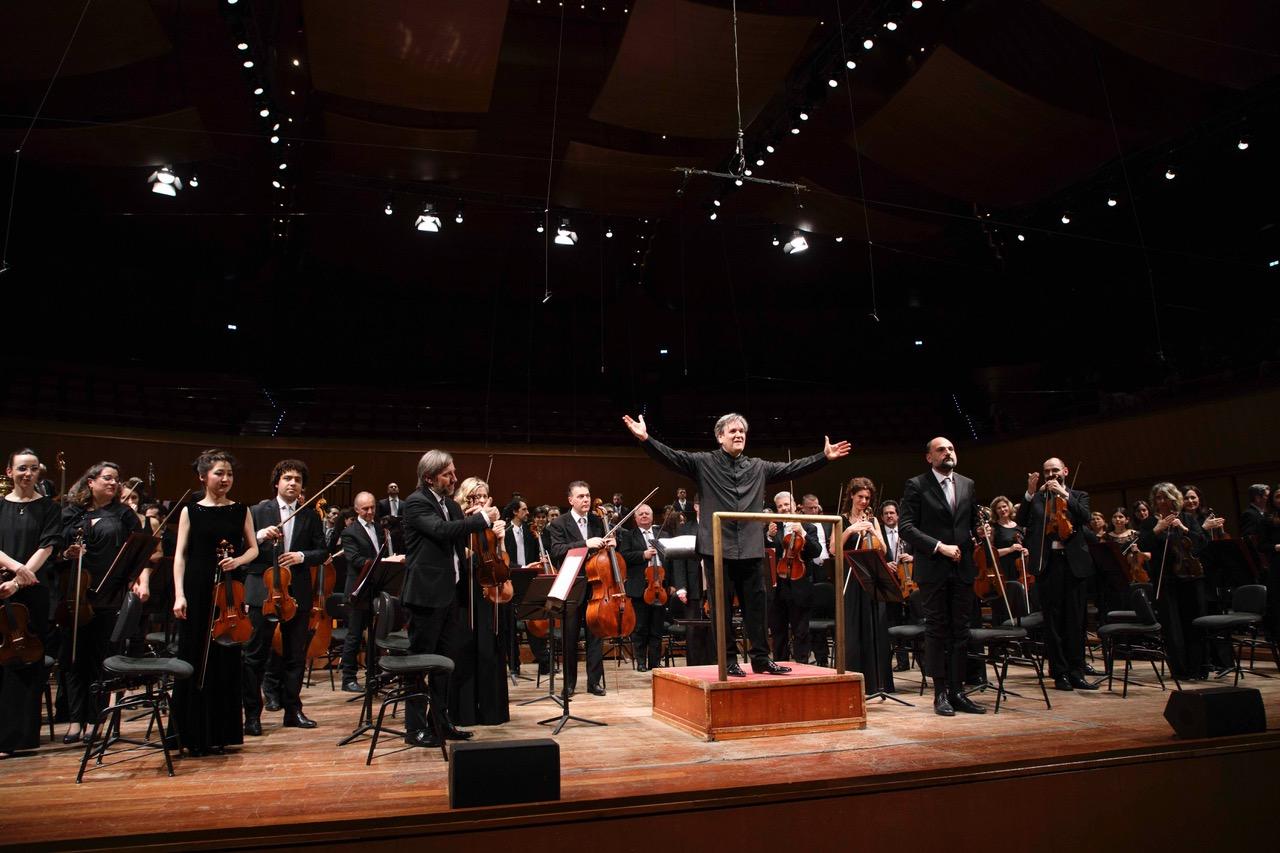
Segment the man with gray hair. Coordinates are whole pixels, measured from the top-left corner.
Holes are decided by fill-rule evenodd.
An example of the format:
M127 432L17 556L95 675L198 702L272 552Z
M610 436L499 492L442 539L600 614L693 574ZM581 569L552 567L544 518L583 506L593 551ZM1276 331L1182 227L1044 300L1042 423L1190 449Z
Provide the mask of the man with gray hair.
M742 414L728 413L717 420L714 431L720 450L707 452L688 452L672 449L650 436L643 415L636 420L624 415L623 422L648 455L667 468L696 481L701 498L697 538L698 553L706 560L713 559L712 518L717 511L759 512L765 504L766 485L806 474L850 453L850 444L845 440L833 445L825 436L823 451L785 464L747 457L744 452L748 425ZM725 574L742 604L752 670L757 673L786 674L791 668L776 664L769 656L765 623L766 595L761 567L765 542L760 522L724 521L721 526ZM731 643L725 648L729 675L745 677ZM723 614L728 636L732 637L731 607ZM709 588L714 586L714 572L707 570ZM713 587L707 593L715 601ZM732 599L726 589L725 602Z

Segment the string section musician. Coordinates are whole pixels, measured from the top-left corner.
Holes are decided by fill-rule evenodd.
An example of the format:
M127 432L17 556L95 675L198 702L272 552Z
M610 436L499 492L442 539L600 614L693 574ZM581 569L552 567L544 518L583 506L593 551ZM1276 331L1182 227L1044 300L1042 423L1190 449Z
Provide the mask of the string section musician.
M807 474L849 454L850 446L846 440L833 445L827 437L821 452L787 463L751 458L744 453L749 424L741 414L730 413L718 418L713 433L720 448L707 452L689 452L672 449L651 436L642 415L637 421L624 415L623 422L648 455L664 467L696 481L701 503L697 542L698 553L709 561L713 558L712 519L716 512L753 512L765 505L765 492L767 484ZM769 656L766 632L766 595L762 570L766 533L760 522L725 521L721 524L724 572L743 606L752 670L757 673L786 674L791 668L777 664ZM733 677L746 677L731 643L726 644L727 673ZM717 618L724 618L727 637L733 637L729 606ZM714 573L708 572L709 594L714 602ZM728 590L724 591L726 603L732 599Z
M569 512L558 516L546 527L551 560L557 566L562 565L569 551L581 547L596 549L615 546L615 539L605 537L604 519L591 511L592 498L589 483L576 479L568 485ZM585 631L586 662L589 694L605 696L602 640L586 629L585 606L567 612L563 634L566 656L564 675L564 687L572 694L576 688L577 676L576 647L579 634ZM579 569L579 577L585 577L584 569Z

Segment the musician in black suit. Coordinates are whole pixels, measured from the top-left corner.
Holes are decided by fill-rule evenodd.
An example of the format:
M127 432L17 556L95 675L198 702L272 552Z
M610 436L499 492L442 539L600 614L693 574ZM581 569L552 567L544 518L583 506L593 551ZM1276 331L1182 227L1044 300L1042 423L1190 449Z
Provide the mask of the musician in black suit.
M664 466L697 482L703 512L699 519L698 550L709 562L713 557L711 519L720 511L759 511L764 505L766 484L809 473L850 452L848 441L832 445L827 437L823 451L789 463L773 462L748 457L744 453L748 427L744 416L732 412L718 419L713 432L720 448L716 451L692 453L673 449L651 437L642 415L637 421L626 415L622 420L650 457ZM770 660L766 630L766 591L762 573L765 539L760 522L729 521L722 524L722 554L725 575L734 586L743 610L753 672L783 675L791 670ZM727 672L734 677L745 677L731 643L726 643ZM730 607L725 607L726 637L733 637ZM708 570L708 581L714 586L713 571ZM725 590L726 602L732 599Z
M635 530L621 531L619 553L627 564L626 590L636 614L636 627L632 637L638 672L644 672L661 666L661 648L666 610L665 604L647 604L643 598L647 587L646 570L652 558L665 569L665 553L658 540L659 532L653 525L653 510L648 504L640 504L633 515L636 526ZM668 587L664 572L663 588Z
M397 483L392 482L387 485L387 497L382 499L377 502L377 518L381 518L388 515L399 517L403 516L403 502L400 498L400 490Z
M284 710L284 727L315 728L317 724L304 715L300 698L308 641L308 616L312 599L311 567L323 564L328 556L324 542L321 518L309 509L294 515L299 506L299 498L308 478L308 467L301 460L287 459L276 464L270 478L277 495L252 507L251 512L259 549L259 556L245 568L245 598L254 632L243 650L243 700L245 712L245 734L261 735L263 679L278 621L282 644L279 678L279 704ZM297 604L294 617L288 621L269 619L263 612L266 590L263 574L271 569L277 555L280 567L289 569L292 576L288 591Z
M570 483L568 490L569 512L557 516L547 527L550 554L553 565L561 566L570 550L582 547L597 549L616 546L614 540L604 538L605 528L603 519L591 512L591 493L589 484L579 480ZM580 607L566 609L564 637L565 650L564 687L571 693L575 690L577 675L576 640L581 632L585 632L586 662L589 693L600 696L605 696L602 640L586 628L586 600ZM580 570L579 577L585 577L584 570Z
M886 549L885 558L895 571L910 571L912 559L910 547L901 536L898 528L899 516L899 503L893 500L886 500L880 504L878 515L884 535ZM885 607L888 627L910 624L911 619L909 606L904 602L900 604L886 603ZM893 672L906 671L911 666L908 650L902 649L897 652L897 658L893 667Z
M458 482L452 455L435 448L422 455L417 467L417 480L421 487L404 502L404 525L407 553L407 567L400 599L410 615L409 630L410 654L450 655L452 637L457 630L458 609L457 588L467 561L465 550L469 536L490 526L499 519L499 509L477 503L464 512L452 498ZM428 693L434 721L434 731L428 728L422 700L410 700L406 713L406 743L420 746L439 746L439 737L462 740L471 738L473 733L456 728L448 717L448 679L432 674Z
M361 693L364 689L357 680L359 650L363 647L362 635L370 623L371 612L368 606L354 607L350 600L362 568L371 560L385 555L384 535L376 521L375 499L371 492L364 491L355 495L354 506L357 516L355 521L341 530L339 541L348 566L343 592L347 600L347 634L341 654L342 688L344 692Z
M805 539L800 555L806 569L802 576L794 578L778 576L771 616L773 635L772 653L775 660L791 659L801 663L808 663L812 648L809 624L814 595L814 576L820 565L818 561L823 551L817 525L813 523L770 523L765 530L779 562L785 554L785 537L798 526ZM782 491L774 496L775 509L778 514L796 514L796 509L791 492Z
M1098 687L1084 679L1085 653L1085 622L1087 614L1087 581L1095 572L1088 546L1088 526L1091 516L1089 494L1066 487L1068 470L1059 458L1050 458L1043 463L1043 473L1029 473L1026 493L1017 513L1017 524L1027 530L1027 569L1036 576L1044 622L1044 640L1050 675L1059 690L1094 690ZM1074 532L1063 540L1046 520L1046 505L1050 495L1063 500Z
M680 513L684 516L685 521L694 521L694 515L693 502L689 499L686 488L681 487L676 490L676 496L672 506L674 510Z
M1249 504L1242 513L1240 527L1242 537L1250 541L1252 545L1257 545L1257 538L1262 531L1264 519L1268 513L1267 505L1270 498L1270 488L1265 484L1252 484L1248 490ZM1270 555L1265 555L1261 565L1265 565Z
M526 502L515 498L503 510L502 516L508 520L504 541L505 549L510 558L512 567L523 567L538 561L539 555L536 539L529 525L530 510Z
M973 481L954 472L958 455L949 439L938 437L929 442L925 451L930 470L906 481L899 507L901 536L912 546L916 579L926 622L926 665L934 681L936 714L953 717L955 712L986 713L963 694L971 609L976 568L972 555L972 537L980 522Z

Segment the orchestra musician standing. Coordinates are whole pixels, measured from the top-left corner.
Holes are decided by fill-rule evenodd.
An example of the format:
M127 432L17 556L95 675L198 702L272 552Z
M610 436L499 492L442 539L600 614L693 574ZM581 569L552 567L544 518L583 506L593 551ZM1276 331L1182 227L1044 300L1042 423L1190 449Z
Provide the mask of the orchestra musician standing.
M0 568L8 578L0 583L0 601L26 607L29 634L47 645L49 629L51 573L44 568L48 558L61 544L60 510L54 502L38 490L40 463L34 451L24 447L9 454L5 472L13 484L13 490L0 501ZM43 656L31 663L14 662L0 667L0 758L5 758L18 751L37 748L39 744L42 693L47 681L47 672Z
M616 540L604 538L606 533L604 520L591 511L592 502L590 485L584 481L576 480L568 485L569 512L557 516L547 527L551 560L558 567L562 566L569 551L581 547L596 549L616 546ZM577 666L576 652L578 635L585 632L586 665L589 694L605 696L602 640L586 628L586 607L585 602L579 607L566 610L563 635L565 658L563 681L565 689L571 694L576 690ZM585 569L579 569L579 577L585 577Z
M666 609L665 604L648 604L644 598L646 587L646 568L653 560L660 566L666 567L665 552L658 540L658 531L653 525L653 509L647 504L643 503L636 508L634 516L635 529L621 532L619 553L627 564L626 590L636 614L636 626L632 638L637 671L646 672L661 665L661 647Z
M799 533L805 538L800 555L806 568L800 577L778 577L772 598L769 619L772 636L772 652L774 660L792 660L802 663L808 663L812 648L810 633L810 617L813 604L815 575L822 549L816 524L809 522L770 522L766 528L769 545L780 562L784 554L787 535ZM774 496L775 511L780 514L797 514L791 492L782 491Z
M985 709L973 702L963 693L967 656L967 644L976 570L972 554L972 537L980 522L973 481L955 472L959 456L950 440L939 436L928 443L925 457L931 469L906 481L900 504L900 528L902 535L911 545L914 558L914 578L918 585L926 624L926 667L935 684L934 709L940 716L953 716L958 711L966 713L985 713Z
M1042 472L1028 473L1027 488L1016 522L1027 531L1027 569L1036 575L1044 621L1045 651L1055 688L1061 690L1097 690L1097 685L1084 679L1088 580L1095 572L1086 534L1092 516L1088 493L1067 487L1068 469L1059 458L1049 458L1043 463ZM1064 539L1045 509L1052 498L1058 506L1063 506L1073 529Z
M276 494L251 509L259 550L257 556L246 568L245 598L254 632L243 653L244 682L245 733L254 736L261 734L265 674L272 651L273 635L279 630L281 641L277 698L268 688L268 710L284 709L283 726L310 729L318 725L303 713L301 694L308 641L308 615L312 594L311 567L323 564L327 558L321 520L314 511L296 512L310 473L305 463L296 459L286 459L275 464L270 480ZM298 603L294 617L286 621L280 613L274 619L264 614L267 587L264 576L278 559L279 566L290 569L291 579L287 592Z
M1267 591L1266 611L1264 615L1264 626L1272 642L1280 642L1280 484L1273 489L1268 489L1265 493L1268 503L1267 509L1257 524L1257 548L1262 559L1261 566Z
M894 692L891 658L892 646L883 602L874 600L851 573L856 569L846 566L836 573L836 594L844 594L846 661L851 669L862 673L867 694ZM853 477L845 490L850 502L849 523L844 529L841 552L859 549L869 549L887 553L884 534L872 510L875 504L876 486L868 477Z
M1207 601L1203 574L1196 576L1191 561L1209 541L1194 514L1183 509L1183 495L1171 482L1160 482L1151 487L1150 502L1153 512L1139 527L1138 548L1152 555L1148 565L1148 574L1156 592L1156 608L1163 631L1169 667L1178 680L1194 680L1202 677L1205 664L1203 646L1192 623L1194 619L1207 613Z
M884 537L886 559L894 572L911 574L913 563L910 547L901 536L899 528L899 503L894 500L886 500L880 504L878 516ZM909 603L905 601L901 604L886 603L885 607L887 627L909 624L911 620ZM898 650L893 666L893 672L907 671L910 667L910 657L906 648ZM818 665L826 665L823 661Z
M750 512L764 506L766 484L808 474L849 453L850 445L845 440L833 445L827 437L822 451L788 463L761 460L745 455L748 422L741 414L729 413L718 419L713 432L720 449L708 452L689 452L672 449L650 435L642 414L637 421L626 415L622 421L650 457L667 468L697 482L701 510L697 540L698 553L708 560L713 558L711 519L719 511ZM721 524L724 574L742 603L752 669L756 673L785 674L791 670L770 659L766 633L765 586L762 570L765 542L760 522L725 521ZM726 644L727 673L736 677L745 677L731 642ZM733 636L730 607L726 606L723 614L712 614L724 620L727 638ZM715 601L713 572L708 572L709 594ZM724 591L725 604L732 600L728 590Z
M348 568L343 589L346 605L347 633L341 653L342 691L361 694L364 690L357 678L359 653L364 646L363 634L369 628L371 620L371 608L367 600L359 607L351 599L362 569L370 560L387 557L384 541L385 534L381 533L376 518L376 505L374 495L366 490L355 495L354 507L357 517L353 523L340 530L339 540Z
M498 725L509 721L509 693L507 659L514 627L511 603L494 604L480 583L480 556L468 546L467 559L457 586L457 601L464 614L456 621L451 656L455 665L449 687L449 717L457 726ZM493 508L488 484L480 478L469 476L458 485L454 497L463 510L486 511ZM501 548L507 530L506 522L500 517L491 526Z

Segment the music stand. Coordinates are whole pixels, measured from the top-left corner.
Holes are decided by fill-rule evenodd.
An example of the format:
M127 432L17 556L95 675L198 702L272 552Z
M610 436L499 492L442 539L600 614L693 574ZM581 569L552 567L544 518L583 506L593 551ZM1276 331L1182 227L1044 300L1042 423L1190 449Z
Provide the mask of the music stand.
M1108 580L1108 585L1114 593L1121 595L1123 600L1127 597L1129 586L1125 569L1126 563L1119 545L1114 542L1106 541L1104 542L1088 542L1088 550L1095 565Z
M350 606L373 610L370 603L376 595L386 592L398 597L403 586L406 564L401 560L381 560L371 568L369 573L357 589L353 589ZM367 637L365 657L365 687L361 713L356 727L352 733L338 742L338 746L348 745L374 728L372 706L377 690L375 683L375 673L377 619L376 614L367 629Z
M556 580L554 575L540 575L532 577L515 611L515 618L527 620L546 619L550 620L555 618L547 606L547 600L552 587ZM550 700L555 702L563 707L563 702L555 690L555 641L554 630L549 627L547 652L549 668L548 694L518 703L522 706ZM562 622L562 642L564 633Z
M150 533L131 532L118 551L112 563L92 592L99 594L110 577L117 572L123 572L126 578L125 583L126 589L135 582L151 556L156 550L159 540Z
M542 574L543 568L539 565L534 567L511 567L510 572L510 579L513 591L512 602L526 603L528 590L534 579ZM520 680L534 680L528 676L521 675L518 670L519 658L519 644L514 622L526 617L519 615L519 604L513 610L512 622L511 641L508 653L512 656L509 665L509 676L513 686L517 686Z
M547 596L545 610L550 615L563 614L563 622L561 650L563 668L567 674L571 665L576 671L577 663L577 633L581 630L577 615L581 612L587 584L584 578L575 578L569 591L560 599ZM569 721L598 726L608 725L603 722L575 716L570 713L570 695L566 680L563 684L560 699L561 712L559 716L539 721L539 725L555 724L552 734L557 736ZM576 574L578 561L566 560L561 569L569 568ZM567 628L571 623L574 627L573 637ZM553 580L560 581L558 576Z
M845 559L852 566L849 570L870 600L873 664L876 668L877 684L883 686L880 668L882 663L879 654L879 604L890 603L903 603L901 590L881 551L872 549L844 551ZM867 700L878 698L882 701L888 699L912 708L913 704L900 699L883 690L865 696ZM848 590L848 577L846 576L844 592Z

